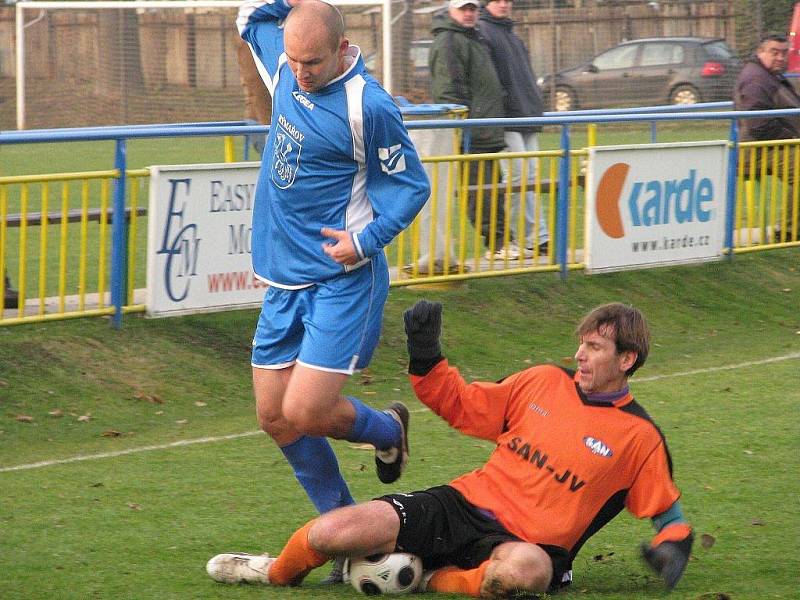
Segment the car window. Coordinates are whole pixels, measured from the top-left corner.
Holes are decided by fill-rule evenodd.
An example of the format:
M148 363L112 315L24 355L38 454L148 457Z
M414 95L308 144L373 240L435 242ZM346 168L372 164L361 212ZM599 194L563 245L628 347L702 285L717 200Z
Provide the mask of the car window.
M662 65L679 64L683 63L684 57L684 49L680 44L660 43L649 43L643 45L643 49L641 59L640 66L651 66Z
M705 44L702 47L706 50L707 54L713 58L722 59L729 59L734 57L734 55L730 48L722 41Z
M619 46L611 49L601 54L594 59L593 63L599 70L620 69L629 68L633 66L639 46L638 44L628 44L630 45Z

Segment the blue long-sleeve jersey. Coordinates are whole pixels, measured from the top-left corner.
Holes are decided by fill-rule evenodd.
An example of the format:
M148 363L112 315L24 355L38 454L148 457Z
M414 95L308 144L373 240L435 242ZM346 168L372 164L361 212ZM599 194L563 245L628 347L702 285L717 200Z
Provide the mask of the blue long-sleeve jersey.
M398 233L408 226L430 195L429 182L394 101L366 71L358 47L349 47L351 63L345 72L314 93L301 91L284 55L282 22L291 9L283 0L249 1L241 6L237 22L241 37L251 45L260 72L273 98L272 121L262 159L253 212L252 245L253 268L257 276L271 284L288 289L299 288L334 277L359 266L380 252ZM354 268L340 265L323 253L321 227L350 231L361 260Z

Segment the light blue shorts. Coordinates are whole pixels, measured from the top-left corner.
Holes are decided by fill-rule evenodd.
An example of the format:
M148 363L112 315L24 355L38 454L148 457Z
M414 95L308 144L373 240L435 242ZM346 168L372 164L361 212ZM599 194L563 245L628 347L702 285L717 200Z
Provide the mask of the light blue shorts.
M297 290L288 290L272 286L267 290L253 341L252 367L278 369L290 366L296 362L323 370L350 374L367 366L379 341L384 308L389 288L388 270L382 256L358 269L330 280Z

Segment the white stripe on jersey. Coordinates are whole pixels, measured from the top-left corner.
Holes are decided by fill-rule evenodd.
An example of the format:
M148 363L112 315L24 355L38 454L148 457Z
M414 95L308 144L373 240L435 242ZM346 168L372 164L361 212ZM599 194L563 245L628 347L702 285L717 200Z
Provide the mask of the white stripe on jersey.
M367 176L366 161L366 153L364 144L363 95L366 82L362 75L357 75L345 82L344 87L346 94L348 115L353 143L353 156L358 166L358 170L353 178L350 200L346 209L345 222L345 229L351 232L360 233L374 218L373 211L366 192L366 180Z
M249 0L243 3L239 8L236 20L236 25L240 35L248 25L251 15L258 9L266 5L275 4L274 0Z
M348 114L353 142L353 159L363 167L366 161L364 145L363 122L363 92L366 82L361 75L356 75L349 80L344 84L347 100Z
M254 59L254 63L260 76L264 83L271 97L274 96L274 91L279 79L280 67L286 60L285 54L282 54L279 60L278 69L276 73L275 79L272 79L261 61L257 55L253 47L248 42L248 46Z
M274 91L277 85L281 65L287 60L284 52L279 58L274 80L270 75L261 61L250 43L248 43L251 53L253 54L255 65L271 96L274 96ZM263 6L270 4L274 4L275 0L250 0L242 5L239 9L236 21L237 28L240 36L249 23L250 18L255 11ZM283 27L282 22L278 28Z

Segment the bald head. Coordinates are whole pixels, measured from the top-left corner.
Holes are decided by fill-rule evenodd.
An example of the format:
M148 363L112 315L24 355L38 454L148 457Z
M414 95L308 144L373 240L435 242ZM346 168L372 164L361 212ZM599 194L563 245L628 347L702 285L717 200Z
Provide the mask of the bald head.
M350 43L344 36L344 24L341 14L334 6L318 0L299 0L289 14L284 25L284 49L288 64L294 75L301 90L308 92L316 92L347 70L346 54Z
M339 45L340 41L344 36L344 20L338 9L332 5L319 0L301 0L290 12L285 22L285 35L298 33L304 36L322 36L326 38L330 49L336 49Z

